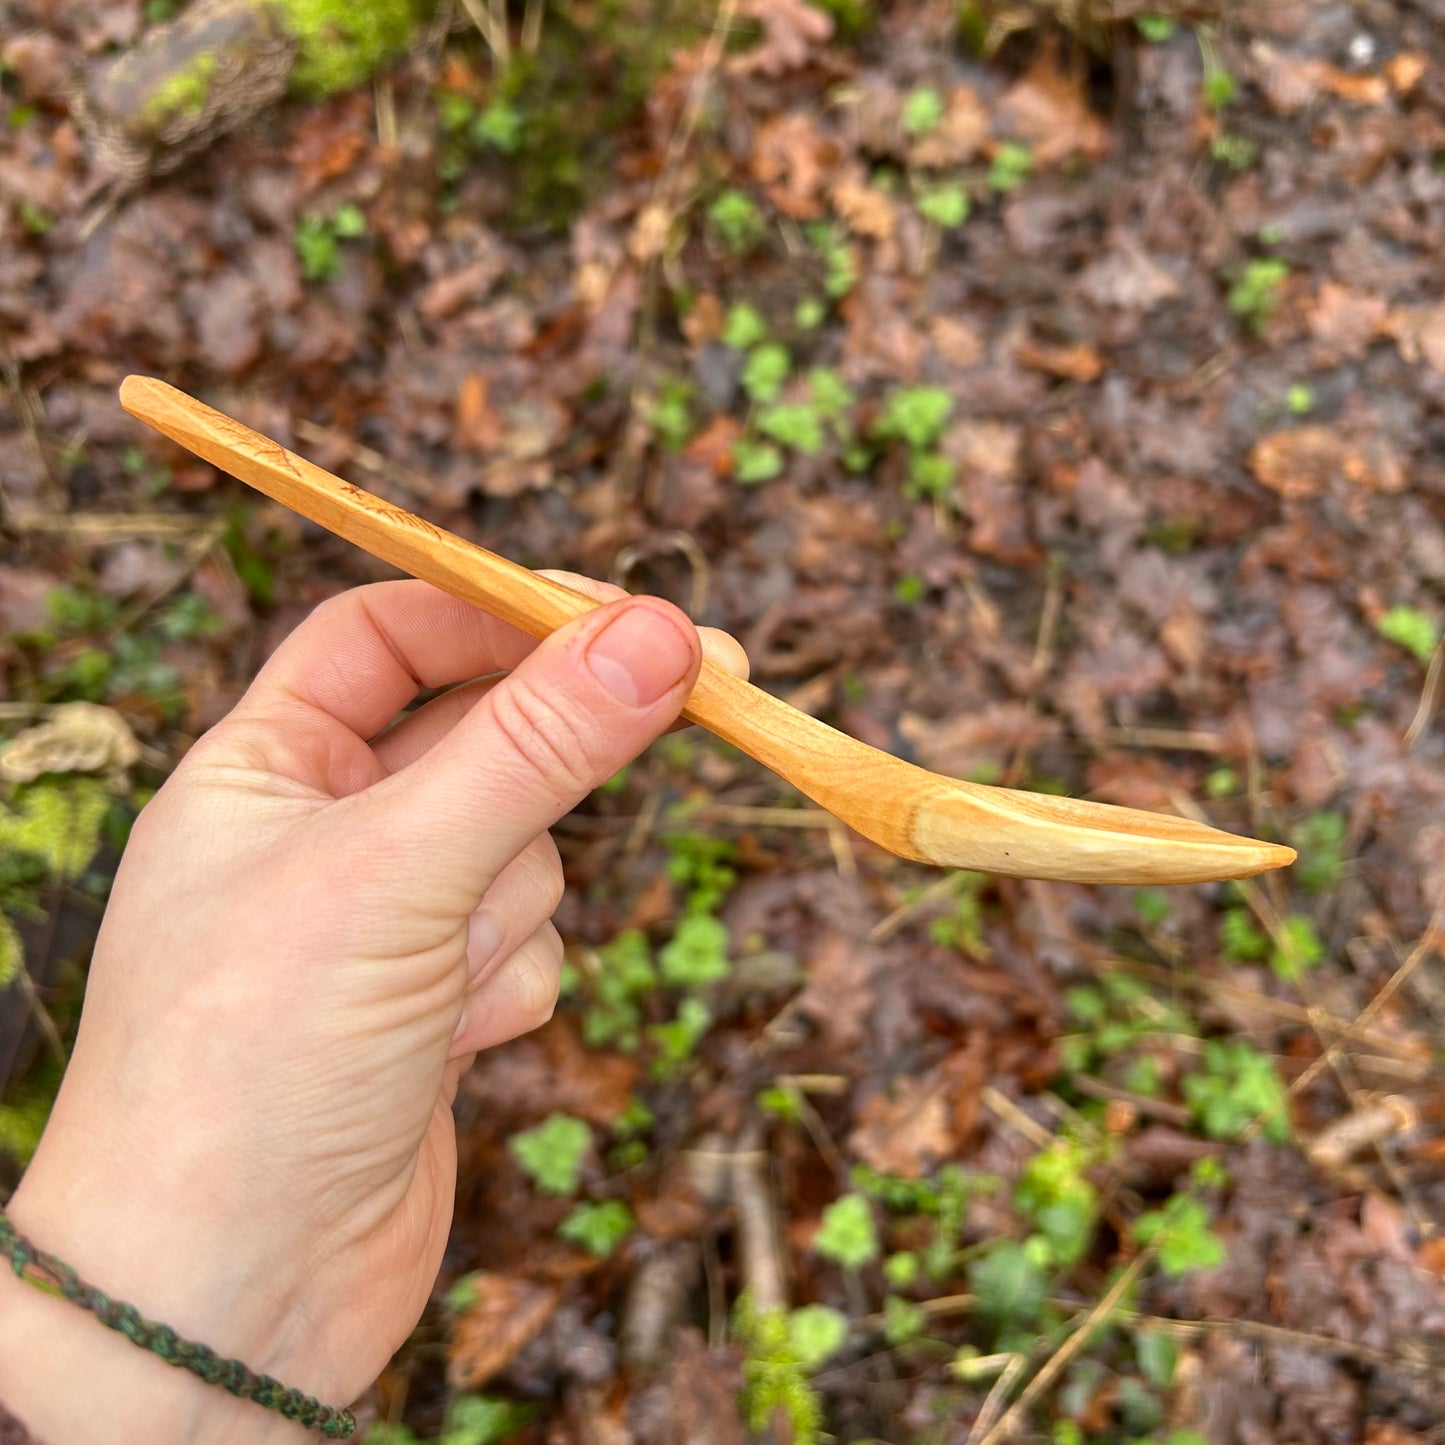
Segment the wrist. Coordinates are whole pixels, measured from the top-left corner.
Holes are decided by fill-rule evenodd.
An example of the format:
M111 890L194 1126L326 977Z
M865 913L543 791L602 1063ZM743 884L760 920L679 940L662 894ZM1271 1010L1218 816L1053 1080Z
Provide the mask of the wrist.
M89 1285L189 1340L299 1389L312 1389L300 1354L286 1348L291 1333L284 1309L264 1286L260 1270L249 1270L245 1248L188 1213L161 1218L141 1200L101 1186L74 1168L46 1169L56 1161L43 1148L5 1211L16 1229L35 1248L65 1262ZM8 1258L0 1255L0 1397L46 1445L82 1445L121 1438L154 1441L288 1445L314 1438L309 1431L250 1399L240 1398L138 1345L82 1307L18 1278Z
M154 1445L229 1444L298 1445L312 1438L308 1432L246 1400L237 1399L142 1350L70 1302L45 1293L14 1275L7 1260L0 1262L0 1400L43 1445L100 1445L117 1440L146 1440Z

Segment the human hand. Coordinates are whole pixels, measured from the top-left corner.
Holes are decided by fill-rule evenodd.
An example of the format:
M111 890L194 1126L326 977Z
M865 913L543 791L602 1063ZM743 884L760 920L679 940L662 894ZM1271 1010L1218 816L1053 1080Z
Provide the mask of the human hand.
M655 599L614 600L541 643L419 582L360 587L324 604L281 645L232 714L203 737L136 822L102 926L73 1057L43 1141L8 1210L19 1229L97 1286L179 1331L332 1404L351 1400L372 1381L417 1320L435 1280L452 1216L456 1155L450 1103L474 1052L541 1024L555 1005L562 943L548 920L562 893L561 863L546 828L672 724L696 678L700 653L745 676L746 657L726 634L696 631L677 610ZM74 1309L6 1279L0 1298L0 1397L48 1441L302 1438L299 1429L154 1362ZM419 691L513 669L507 677L457 687L387 728ZM554 573L598 598L625 598L619 590ZM95 1387L112 1397L102 1415L84 1403ZM76 1341L98 1353L82 1376Z

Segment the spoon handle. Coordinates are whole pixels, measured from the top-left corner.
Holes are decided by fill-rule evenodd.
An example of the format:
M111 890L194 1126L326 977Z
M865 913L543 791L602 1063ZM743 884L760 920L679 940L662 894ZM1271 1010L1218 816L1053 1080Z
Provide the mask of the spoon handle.
M861 834L901 857L943 866L985 869L1018 876L1118 883L1167 883L1243 877L1294 861L1291 849L1230 835L1187 820L1082 800L1016 792L942 777L859 742L705 660L683 714L746 752ZM598 605L597 601L477 546L335 476L160 380L131 375L120 388L124 409L196 454L327 529L402 569L540 638Z

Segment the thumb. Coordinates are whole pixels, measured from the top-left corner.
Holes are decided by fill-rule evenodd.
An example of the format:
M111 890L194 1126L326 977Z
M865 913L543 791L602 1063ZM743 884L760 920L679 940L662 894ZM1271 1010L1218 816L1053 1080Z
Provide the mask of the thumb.
M444 738L415 763L369 791L383 807L388 833L406 849L410 889L421 877L426 904L460 916L474 909L493 880L528 843L635 757L676 719L697 678L702 650L695 627L677 608L657 598L629 598L588 613L549 636Z

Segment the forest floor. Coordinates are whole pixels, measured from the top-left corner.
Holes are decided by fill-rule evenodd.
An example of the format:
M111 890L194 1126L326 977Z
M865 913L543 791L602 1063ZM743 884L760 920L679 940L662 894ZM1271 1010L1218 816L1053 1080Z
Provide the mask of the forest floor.
M1175 812L1299 847L1298 866L1244 885L1135 891L938 873L882 855L708 734L671 736L559 826L570 969L554 1021L481 1059L458 1100L462 1170L451 1250L423 1325L361 1406L371 1439L725 1445L748 1440L1386 1445L1445 1440L1445 969L1445 743L1437 707L1445 569L1445 15L1441 0L1281 1L1195 25L1149 16L1069 31L1022 2L989 34L973 9L929 0L515 6L507 67L461 7L377 83L315 103L288 101L171 171L107 191L68 100L67 78L166 17L166 3L19 0L0 24L7 119L0 145L0 726L13 733L52 703L88 698L117 710L142 750L86 874L38 882L17 918L51 1042L17 986L0 1008L0 1072L18 1153L73 1024L81 965L125 819L310 607L389 570L158 440L119 411L116 386L132 370L168 378L336 471L512 558L663 593L746 644L756 682L864 740L953 775Z

